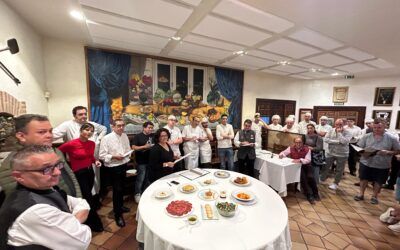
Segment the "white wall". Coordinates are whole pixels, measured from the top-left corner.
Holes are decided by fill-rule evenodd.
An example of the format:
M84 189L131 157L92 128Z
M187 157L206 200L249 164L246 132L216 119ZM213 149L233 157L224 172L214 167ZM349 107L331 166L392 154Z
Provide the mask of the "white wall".
M18 86L0 69L0 91L4 91L15 97L20 101L26 101L27 112L32 113L48 114L48 108L44 93L46 89L42 50L41 37L28 25L11 9L2 1L0 1L0 22L1 26L0 33L0 48L6 47L6 41L11 38L16 38L19 45L20 53L12 55L7 51L0 53L0 60L22 83Z
M62 122L66 120L72 119L72 108L79 105L86 106L88 105L86 80L86 71L84 45L83 44L67 42L49 38L43 39L44 61L46 72L46 77L48 89L50 93L49 104L49 117L53 126L57 126Z

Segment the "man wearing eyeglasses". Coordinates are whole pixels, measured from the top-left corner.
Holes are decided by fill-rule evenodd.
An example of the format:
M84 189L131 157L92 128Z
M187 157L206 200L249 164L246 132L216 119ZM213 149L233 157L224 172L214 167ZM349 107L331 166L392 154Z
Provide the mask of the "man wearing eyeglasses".
M25 147L17 152L11 160L12 170L12 177L17 181L17 187L6 199L0 211L0 249L11 249L23 247L23 249L86 249L90 243L91 239L91 232L90 228L82 223L86 220L90 209L88 203L83 199L69 196L57 187L60 178L64 163L58 156L50 146L39 146L37 145Z
M16 133L15 135L18 140L20 146L23 147L31 145L40 145L51 146L53 140L52 131L52 127L47 117L45 116L34 114L25 114L15 118L15 129ZM69 195L76 197L81 197L81 190L74 174L66 162L62 153L55 148L54 151L64 162L65 166L61 171L61 176L59 186L62 189ZM3 162L0 168L0 185L7 196L11 191L15 189L16 184L15 180L11 176L11 167L10 162L16 152L11 152Z
M254 177L254 164L256 157L255 148L257 147L255 131L251 130L252 122L250 119L245 119L243 129L237 132L234 139L234 144L239 148L237 153L237 157L239 162L239 172Z

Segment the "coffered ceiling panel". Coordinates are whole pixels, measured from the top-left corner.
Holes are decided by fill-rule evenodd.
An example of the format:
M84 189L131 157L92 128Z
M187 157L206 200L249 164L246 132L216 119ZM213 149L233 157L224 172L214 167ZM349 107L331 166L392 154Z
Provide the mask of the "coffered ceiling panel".
M255 44L267 38L272 37L269 34L241 25L216 17L212 16L208 16L202 20L202 22L193 29L193 33L202 35L227 41L250 46Z
M304 80L314 79L312 77L302 76L304 75L299 75L293 74L295 75L290 75L290 77L300 79L306 79Z
M267 52L259 50L251 50L247 52L249 53L247 54L251 55L267 59L275 61L280 61L287 60L290 58L282 56L281 56Z
M217 40L195 35L190 34L184 38L184 41L187 41L201 45L203 45L232 51L232 52L236 51L243 50L243 46L236 45L231 43L224 42Z
M228 62L223 63L223 66L236 68L241 69L246 69L255 70L259 68L260 67L257 67L249 65L239 63L235 63L235 62L230 61Z
M181 0L181 1L191 5L194 6L196 6L200 4L201 0Z
M367 53L354 48L346 48L344 49L343 49L335 51L336 54L339 54L350 58L358 61L362 61L372 59L375 57Z
M277 70L290 73L297 73L306 71L306 69L290 65L277 65L279 66L272 67L269 69Z
M354 64L350 64L336 67L334 67L340 70L346 71L352 73L356 73L366 71L373 70L374 68L361 63L352 63Z
M102 25L94 24L88 24L88 28L90 33L92 37L94 36L99 37L106 38L122 42L126 42L134 44L152 47L159 48L164 48L167 43L169 39L153 35L146 34L138 32L130 31L125 30Z
M373 60L364 62L365 63L376 67L381 69L390 68L394 67L394 65L382 59L375 59L377 60Z
M242 63L248 65L260 68L265 67L267 67L275 64L275 62L258 58L251 56L245 55L241 55L243 56L238 56L229 61L237 63Z
M161 50L160 48L156 48L141 44L136 44L128 42L123 42L110 39L101 37L98 37L94 36L93 39L93 43L100 47L105 48L103 47L108 48L120 50L125 50L138 53L143 53L143 52L154 55L157 55Z
M303 28L295 32L288 36L296 40L301 41L308 44L327 50L329 50L337 48L343 46L343 43L342 43L331 38L325 36L317 32L307 29Z
M108 14L101 12L95 11L91 9L84 9L84 14L87 19L94 22L116 26L130 30L134 30L149 33L167 37L171 37L175 34L177 30L170 28L165 28L160 26L134 20L135 19L126 18L116 15Z
M287 39L280 39L272 42L262 47L261 48L261 49L280 54L294 58L299 58L307 56L321 52L320 51L320 50L292 41L291 41Z
M81 4L92 7L130 17L148 22L166 26L176 28L180 28L190 15L192 13L192 9L181 6L170 2L159 0L120 0L116 1L102 0L79 0Z
M265 12L259 9L254 8L239 1L227 0L223 0L214 8L213 12L245 23L251 25L277 33L282 32L294 26L292 22Z
M309 58L303 60L310 62L318 64L329 67L339 65L353 62L352 60L344 58L345 57L338 56L328 53L326 54L324 54Z
M169 57L170 56L174 58L183 60L187 61L200 62L208 64L212 64L216 62L217 60L217 59L199 55L198 54L194 54L177 51L173 51L169 53Z
M273 74L282 75L286 75L290 74L288 72L284 72L275 70L267 69L265 69L260 71Z
M330 76L329 74L326 74L322 72L312 72L308 71L310 72L305 72L297 75L299 75L305 77L311 77L309 78L319 79L331 77Z
M302 61L292 61L291 64L292 65L303 67L307 69L311 69L312 68L316 69L321 68L321 66L314 64L309 63Z
M337 73L339 75L344 75L348 73L348 72L341 71L336 69L332 69L324 68L322 70L323 73L332 74Z
M198 45L187 42L182 42L184 43L179 44L175 47L174 51L197 55L205 57L212 58L220 60L229 56L233 54L230 51L226 51L222 50Z

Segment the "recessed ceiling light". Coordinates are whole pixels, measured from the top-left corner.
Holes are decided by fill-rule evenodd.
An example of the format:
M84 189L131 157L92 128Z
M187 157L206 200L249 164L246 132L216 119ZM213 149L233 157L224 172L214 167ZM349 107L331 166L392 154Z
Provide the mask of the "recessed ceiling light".
M290 61L286 61L284 60L283 61L279 61L276 63L283 66L291 64L290 63Z
M74 18L81 21L82 20L84 20L84 17L82 13L78 11L74 10L72 11L70 11L70 15Z
M321 69L311 68L310 71L312 72L323 71Z
M180 41L181 39L181 37L177 36L172 36L171 39L176 41Z
M240 56L247 54L248 52L241 50L240 51L236 51L232 53L236 55L242 55Z
M335 72L330 75L332 76L336 76L340 74L336 72Z

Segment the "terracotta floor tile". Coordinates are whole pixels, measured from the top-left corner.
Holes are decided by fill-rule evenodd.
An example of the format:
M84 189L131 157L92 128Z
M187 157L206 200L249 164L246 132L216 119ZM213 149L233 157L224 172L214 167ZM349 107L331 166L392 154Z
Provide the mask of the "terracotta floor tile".
M314 210L315 210L317 214L325 214L330 215L330 213L328 209L323 206L314 206Z
M315 211L312 205L308 204L300 204L300 208L304 211L306 211L315 212Z
M359 228L370 229L371 227L370 225L363 220L362 221L360 220L356 220L350 219L350 220L355 226L355 227Z
M340 237L340 238L344 240L350 244L352 244L352 242L349 237L351 237L351 235L349 236L346 234L340 233L336 233L334 234Z
M350 245L346 247L345 250L359 250L359 248L358 248L353 245Z
M292 230L290 231L291 237L292 242L302 243L306 243L304 241L301 233L297 231L292 231Z
M324 247L324 248L312 246L311 245L307 245L308 250L323 250L327 249Z
M364 237L364 235L355 227L345 225L341 225L342 228L345 233L349 235L361 237Z
M319 220L320 218L316 212L304 211L304 216L308 219L317 219Z
M375 247L365 238L353 236L351 239L353 241L353 245L359 248L364 249L375 249Z
M340 249L343 249L349 245L350 244L338 236L334 233L331 233L323 237L324 239L328 241L332 244Z
M325 225L328 231L333 232L341 233L345 233L345 232L340 225L341 224L336 223L324 222Z
M326 229L326 227L324 223L324 222L319 219L310 219L312 222Z
M310 245L320 247L324 247L324 245L321 239L318 235L314 235L305 233L302 233L303 237L304 240L307 245Z
M113 236L113 234L109 232L105 231L101 232L103 233L97 233L97 234L92 236L92 241L90 242L98 246L102 246L107 240Z
M347 218L347 217L344 212L340 211L342 210L333 209L329 209L329 211L331 214L332 215L336 217L337 216L345 218Z
M294 242L292 242L292 250L307 250L307 246L305 244Z
M322 238L322 240L324 244L326 249L333 250L340 250L340 248L339 248L328 241L326 239Z
M300 232L305 233L314 234L314 232L307 228L307 227L300 224L298 224L300 229Z
M354 212L350 212L344 211L344 213L348 218L356 220L362 220L363 222L363 218L358 215L358 214Z
M341 225L353 226L354 228L354 225L349 219L340 217L336 217L337 222Z
M132 233L136 232L136 226L130 224L126 224L126 226L122 228L118 231L115 233L125 238L129 237L133 237L136 238L136 235Z
M97 211L98 215L105 216L107 216L111 211L112 213L113 208L111 207L104 206L102 207Z
M102 246L103 248L110 249L116 249L122 244L125 239L125 238L115 234L105 242Z
M335 216L322 214L321 213L320 217L322 221L326 222L330 222L335 223L336 221L334 217Z
M289 226L291 231L300 231L300 229L296 221L292 220L289 220Z
M300 224L304 226L307 226L311 224L312 222L312 221L301 215L297 215L291 218L298 222L298 224Z
M88 250L97 250L98 248L99 247L93 244L90 244L88 248Z
M308 224L307 228L314 232L317 235L321 236L321 237L326 235L330 233L329 232L325 227L321 227L321 226L315 223L313 223L309 225Z
M120 227L115 224L117 223L113 220L112 222L108 224L105 228L106 231L113 233L118 232L116 231L120 230Z
M371 240L369 240L374 246L376 249L383 250L394 250L394 249L390 244L379 241Z
M129 237L124 240L126 241L122 241L124 242L119 246L118 250L129 250L138 249L138 242L137 242L135 237Z
M380 236L380 235L375 232L371 230L367 230L365 229L359 228L359 232L360 230L362 234L367 238L372 240L381 241L385 242L386 240Z

